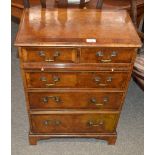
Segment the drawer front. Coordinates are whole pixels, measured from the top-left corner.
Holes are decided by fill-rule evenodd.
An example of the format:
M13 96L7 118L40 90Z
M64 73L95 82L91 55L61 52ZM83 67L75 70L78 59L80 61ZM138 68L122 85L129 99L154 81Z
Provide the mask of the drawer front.
M43 92L32 92L28 94L30 106L31 109L93 109L112 110L118 110L120 106L122 101L123 93L119 92L89 92L91 91L87 92Z
M124 89L126 85L128 77L128 73L126 72L93 72L91 73L80 73L78 80L78 83L79 87L83 87L90 88L88 87L95 88L117 88Z
M116 114L98 114L94 113L88 114L65 114L61 113L63 114L43 114L39 115L39 114L32 115L30 116L31 120L31 132L36 133L80 133L111 133L115 131L115 126L117 122L118 115Z
M30 73L26 73L26 76L28 87L33 88L53 88L70 87L75 87L77 83L77 77L75 73L57 73L53 72L49 73L38 73L32 72Z
M124 49L116 48L82 48L81 51L80 58L80 62L83 63L130 63L132 60L134 52L134 49L126 49L122 48Z
M42 72L27 72L26 75L27 82L27 86L30 88L121 88L121 89L125 88L128 78L128 72L48 72L50 73L45 72L41 73Z
M26 62L39 62L56 63L72 63L76 62L77 58L77 50L72 48L25 48L27 49L23 49L22 52L23 61Z

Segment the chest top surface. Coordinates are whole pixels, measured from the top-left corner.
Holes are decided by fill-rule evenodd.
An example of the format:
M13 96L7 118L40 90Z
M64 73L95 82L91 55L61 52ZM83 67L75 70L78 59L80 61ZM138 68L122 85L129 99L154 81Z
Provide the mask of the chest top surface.
M121 11L104 11L96 10L66 9L36 9L27 9L24 11L15 43L16 46L82 46L80 47L87 46L91 46L96 47L94 46L109 47L140 47L141 43L136 31L130 18L127 12L123 10Z

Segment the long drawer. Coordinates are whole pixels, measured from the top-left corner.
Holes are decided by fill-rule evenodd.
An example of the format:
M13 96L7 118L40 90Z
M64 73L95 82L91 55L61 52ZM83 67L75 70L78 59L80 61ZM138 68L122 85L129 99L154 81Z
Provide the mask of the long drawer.
M29 88L115 88L124 89L128 80L128 74L130 72L26 72L26 76L27 86Z
M93 109L112 110L118 110L122 102L123 92L89 92L91 91L85 92L75 92L77 91L71 92L73 91L67 92L62 92L56 91L58 92L29 92L28 95L30 107L32 109L44 110L53 109Z
M44 133L48 134L53 133L111 133L115 131L116 124L118 119L118 114L114 113L115 114L111 113L93 113L89 114L85 113L81 113L75 114L77 113L71 114L66 114L62 112L63 113L55 114L36 114L30 115L31 125L31 132L34 133Z

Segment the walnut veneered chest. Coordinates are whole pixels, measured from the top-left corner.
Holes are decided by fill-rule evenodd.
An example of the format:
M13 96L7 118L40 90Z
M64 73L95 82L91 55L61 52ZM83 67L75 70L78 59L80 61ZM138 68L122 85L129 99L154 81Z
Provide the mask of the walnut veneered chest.
M130 18L126 11L107 11L91 10L69 9L26 9L23 14L18 33L16 39L15 44L18 48L20 57L20 64L23 80L30 126L29 138L30 144L36 144L38 140L56 137L92 137L100 139L107 140L109 144L115 144L117 134L116 129L122 106L124 101L130 78L137 49L141 44Z

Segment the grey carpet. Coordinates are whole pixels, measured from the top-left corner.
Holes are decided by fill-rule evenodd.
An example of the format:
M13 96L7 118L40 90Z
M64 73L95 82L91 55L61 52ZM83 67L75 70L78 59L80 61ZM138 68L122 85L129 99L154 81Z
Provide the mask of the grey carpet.
M105 141L93 139L64 138L60 139L53 139L41 141L38 142L38 145L34 146L30 146L28 142L28 119L26 111L25 101L24 96L23 87L20 74L19 65L19 61L16 57L16 53L17 49L13 45L13 44L18 27L18 25L12 22L12 155L143 155L143 107L144 109L143 102L143 91L131 80L129 88L124 106L122 111L117 130L118 134L116 145L112 146L107 145Z

